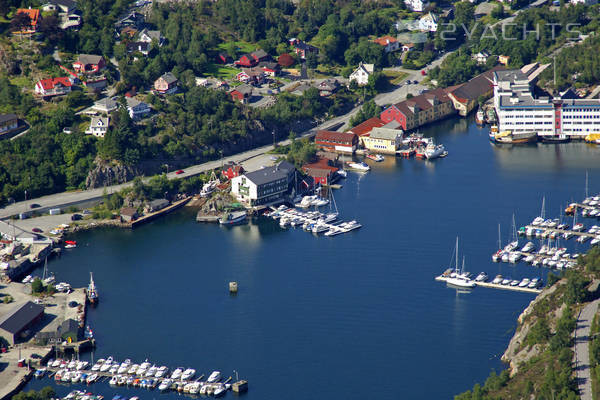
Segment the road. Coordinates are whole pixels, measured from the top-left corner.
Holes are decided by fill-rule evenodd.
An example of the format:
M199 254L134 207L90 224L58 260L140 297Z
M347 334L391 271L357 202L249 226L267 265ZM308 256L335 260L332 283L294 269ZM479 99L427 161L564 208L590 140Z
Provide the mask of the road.
M586 305L580 313L578 317L574 338L575 340L575 361L576 379L579 389L581 400L592 400L592 388L590 374L589 341L591 325L593 318L597 311L600 298Z

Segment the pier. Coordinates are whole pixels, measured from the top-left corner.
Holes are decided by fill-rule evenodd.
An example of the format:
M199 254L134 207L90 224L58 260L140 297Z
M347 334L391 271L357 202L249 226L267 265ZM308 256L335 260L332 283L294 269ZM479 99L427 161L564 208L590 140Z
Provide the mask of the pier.
M481 282L473 281L477 286L498 289L523 292L538 294L542 292L542 289L524 287L496 284L488 282ZM447 278L442 275L435 277L435 281L441 281L446 282Z

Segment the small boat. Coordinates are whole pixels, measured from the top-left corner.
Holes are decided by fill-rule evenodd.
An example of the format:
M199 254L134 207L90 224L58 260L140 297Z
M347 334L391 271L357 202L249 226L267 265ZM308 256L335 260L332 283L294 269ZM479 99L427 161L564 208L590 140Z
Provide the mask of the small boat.
M483 272L481 272L475 279L476 282L484 282L488 280L488 277L487 273Z
M518 280L513 280L510 282L510 286L514 286L513 287L518 285L521 282Z
M180 378L183 372L183 369L181 368L176 368L171 375L171 379L176 380Z
M492 282L494 284L501 284L503 280L504 279L502 275L497 275Z
M92 272L90 272L90 282L86 291L86 295L89 302L93 305L97 303L99 299L99 297L97 289L94 281ZM112 363L112 359L110 356L109 358Z
M578 223L573 226L572 230L578 232L583 230L584 228L584 224L580 223Z
M155 376L157 378L162 378L168 371L168 367L164 366L161 366L161 367L157 369Z
M512 280L509 278L505 278L501 281L501 285L508 285L510 284Z
M484 120L485 116L483 111L480 107L476 113L475 120L475 121L478 126L483 126L485 122Z
M91 384L95 382L98 378L98 374L94 373L92 374L91 374L86 378L86 382L87 384Z
M582 243L583 243L590 239L590 237L588 236L581 236L577 239L577 242Z
M385 157L379 154L372 154L370 153L366 155L366 157L377 162L381 162L385 160Z
M41 369L37 369L34 373L34 376L37 378L41 378L45 375L46 371L46 368L39 368Z
M169 379L164 379L157 388L161 391L165 391L170 389L173 382L173 380Z
M493 140L495 143L504 144L520 144L536 142L538 138L537 132L533 131L527 132L521 132L503 131L505 132L498 133L494 135Z
M199 392L200 395L206 395L208 390L209 385L205 384L203 384L200 389Z
M216 382L220 379L221 375L220 371L213 371L209 376L207 379L207 380L208 383L212 383Z
M434 159L440 157L445 152L445 148L443 144L435 145L433 141L430 141L426 148L424 153L426 158L429 159Z
M517 285L522 288L523 288L527 286L530 282L530 279L529 278L525 278Z
M215 387L213 394L214 397L219 397L225 394L226 390L225 385L222 385L222 384Z
M347 171L346 171L343 169L339 169L337 172L338 175L343 178L347 178Z
M561 134L557 135L539 135L539 138L542 143L550 144L554 144L565 143L570 142L570 137L565 134Z
M348 167L354 170L365 172L369 171L371 169L370 166L363 162L350 162L346 165L348 165Z
M118 380L119 378L116 374L114 377L113 375L109 381L109 385L116 386L118 384Z
M139 365L137 364L132 364L129 368L127 372L127 373L131 375L135 375L136 374L139 367Z
M231 212L224 215L218 219L219 223L222 225L232 225L243 221L247 219L247 215L246 211L238 211L236 212Z

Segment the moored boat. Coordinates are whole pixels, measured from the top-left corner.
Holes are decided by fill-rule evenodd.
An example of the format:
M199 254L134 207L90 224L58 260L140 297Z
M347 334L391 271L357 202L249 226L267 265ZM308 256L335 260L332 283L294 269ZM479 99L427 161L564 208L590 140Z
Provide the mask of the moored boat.
M231 212L224 215L219 218L218 220L221 225L231 225L244 221L247 217L246 211L239 211L235 212Z
M505 132L498 133L493 136L493 140L495 143L514 144L520 144L536 142L538 137L537 132L533 131L527 132L521 132L503 131Z

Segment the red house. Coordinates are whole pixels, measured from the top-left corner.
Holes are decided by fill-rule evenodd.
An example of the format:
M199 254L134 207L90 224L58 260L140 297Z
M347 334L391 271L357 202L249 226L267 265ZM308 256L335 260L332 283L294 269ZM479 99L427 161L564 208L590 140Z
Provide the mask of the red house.
M231 91L229 93L233 100L235 101L239 101L244 104L248 102L248 101L252 96L253 87L249 85L244 84L235 88Z
M104 60L102 56L84 54L80 54L77 60L73 64L73 68L76 72L81 73L94 73L98 72L103 69L106 65Z
M243 167L233 162L226 163L222 171L222 175L225 177L230 180L235 177L238 176L242 175L245 171Z
M456 112L452 100L444 89L439 88L392 105L384 110L380 115L381 120L386 123L396 120L404 131L409 130L443 118Z
M261 49L256 51L249 54L245 54L241 56L239 60L235 62L236 65L242 67L254 67L259 63L263 61L268 61L271 57L263 50Z
M216 62L219 64L227 64L231 62L231 57L225 53L220 52L216 57Z
M315 144L322 149L329 151L347 153L354 153L358 145L358 137L356 134L348 132L340 132L321 130L319 130L315 138Z
M310 164L306 164L302 166L302 170L308 175L312 177L315 185L319 184L322 185L327 185L331 184L335 177L338 168L329 165L329 161L325 158L320 158L317 162Z
M296 38L293 38L289 40L290 45L294 46L294 49L296 53L300 58L305 59L309 54L313 54L317 55L319 51L317 47L310 45Z

